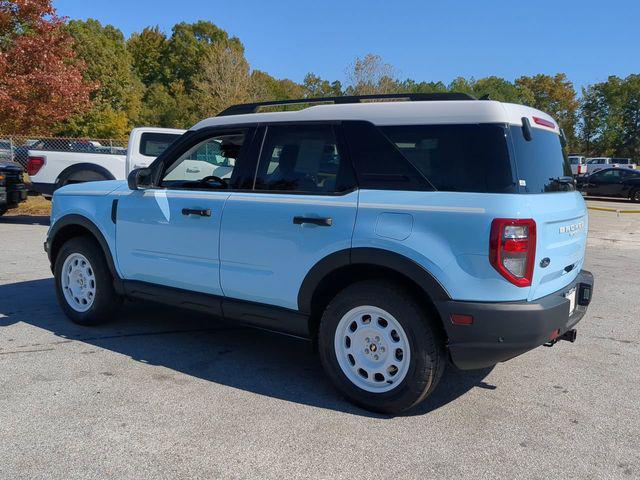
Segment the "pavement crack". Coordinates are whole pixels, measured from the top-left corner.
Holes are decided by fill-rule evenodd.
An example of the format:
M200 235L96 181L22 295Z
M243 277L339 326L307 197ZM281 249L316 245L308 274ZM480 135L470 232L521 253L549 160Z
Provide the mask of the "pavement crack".
M40 349L20 350L8 351L4 352L0 352L0 355L21 354L24 353L35 353L40 352L51 351L55 349L53 348L48 348L44 349Z

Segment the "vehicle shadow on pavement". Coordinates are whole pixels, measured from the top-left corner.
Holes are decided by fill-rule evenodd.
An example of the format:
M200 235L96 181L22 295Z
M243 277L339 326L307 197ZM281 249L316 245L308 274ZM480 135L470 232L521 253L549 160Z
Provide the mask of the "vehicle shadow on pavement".
M95 327L83 327L71 323L61 311L55 297L53 278L0 285L0 340L0 356L35 349L66 348L70 341L81 342L122 354L145 364L162 366L184 374L255 393L298 403L359 415L384 419L389 417L368 412L350 404L334 390L325 376L310 342L265 331L242 326L201 314L145 303L127 303L111 324ZM494 389L482 381L492 369L462 372L451 367L432 396L408 415L426 414L454 400L474 387ZM13 342L2 329L21 322L52 332L57 338L45 342L31 343L23 339Z
M1 217L0 218L0 223L12 224L29 225L40 225L49 226L50 217L43 215L6 215Z

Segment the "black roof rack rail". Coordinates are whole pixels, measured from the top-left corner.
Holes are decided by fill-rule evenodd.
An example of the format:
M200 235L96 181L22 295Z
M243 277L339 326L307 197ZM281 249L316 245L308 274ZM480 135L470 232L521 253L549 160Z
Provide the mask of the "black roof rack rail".
M262 107L303 104L325 103L344 104L359 103L365 100L373 100L394 99L414 101L462 100L478 100L469 94L463 93L448 92L446 93L414 93L380 94L349 96L323 97L296 99L292 99L277 101L269 101L243 104L239 104L231 106L217 114L217 116L224 116L255 113Z

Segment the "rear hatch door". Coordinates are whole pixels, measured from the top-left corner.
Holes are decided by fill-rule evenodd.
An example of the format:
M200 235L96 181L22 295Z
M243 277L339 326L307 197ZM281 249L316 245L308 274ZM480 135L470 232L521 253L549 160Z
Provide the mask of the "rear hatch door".
M533 116L530 123L534 126L528 140L521 126L510 126L510 133L517 184L521 194L526 195L526 203L531 216L535 221L537 230L535 267L529 297L530 301L555 292L565 287L573 281L583 265L588 225L587 209L582 196L575 190L569 163L563 153L560 136L556 126L536 125Z

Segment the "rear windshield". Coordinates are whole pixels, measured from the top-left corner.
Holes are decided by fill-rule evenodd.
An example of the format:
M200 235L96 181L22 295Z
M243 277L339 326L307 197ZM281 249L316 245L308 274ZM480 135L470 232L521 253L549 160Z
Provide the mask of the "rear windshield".
M180 136L179 134L159 133L146 132L141 135L139 153L146 156L155 157L159 156L168 146Z
M439 191L483 192L488 193L512 193L516 192L506 139L505 125L491 124L475 124L459 125L418 125L381 127L382 131L412 165Z
M570 166L563 152L559 135L553 132L536 128L532 128L532 137L529 142L524 137L522 127L518 126L510 126L511 138L513 142L517 181L522 193L542 193L568 191L574 190L573 185L570 179L572 174Z

